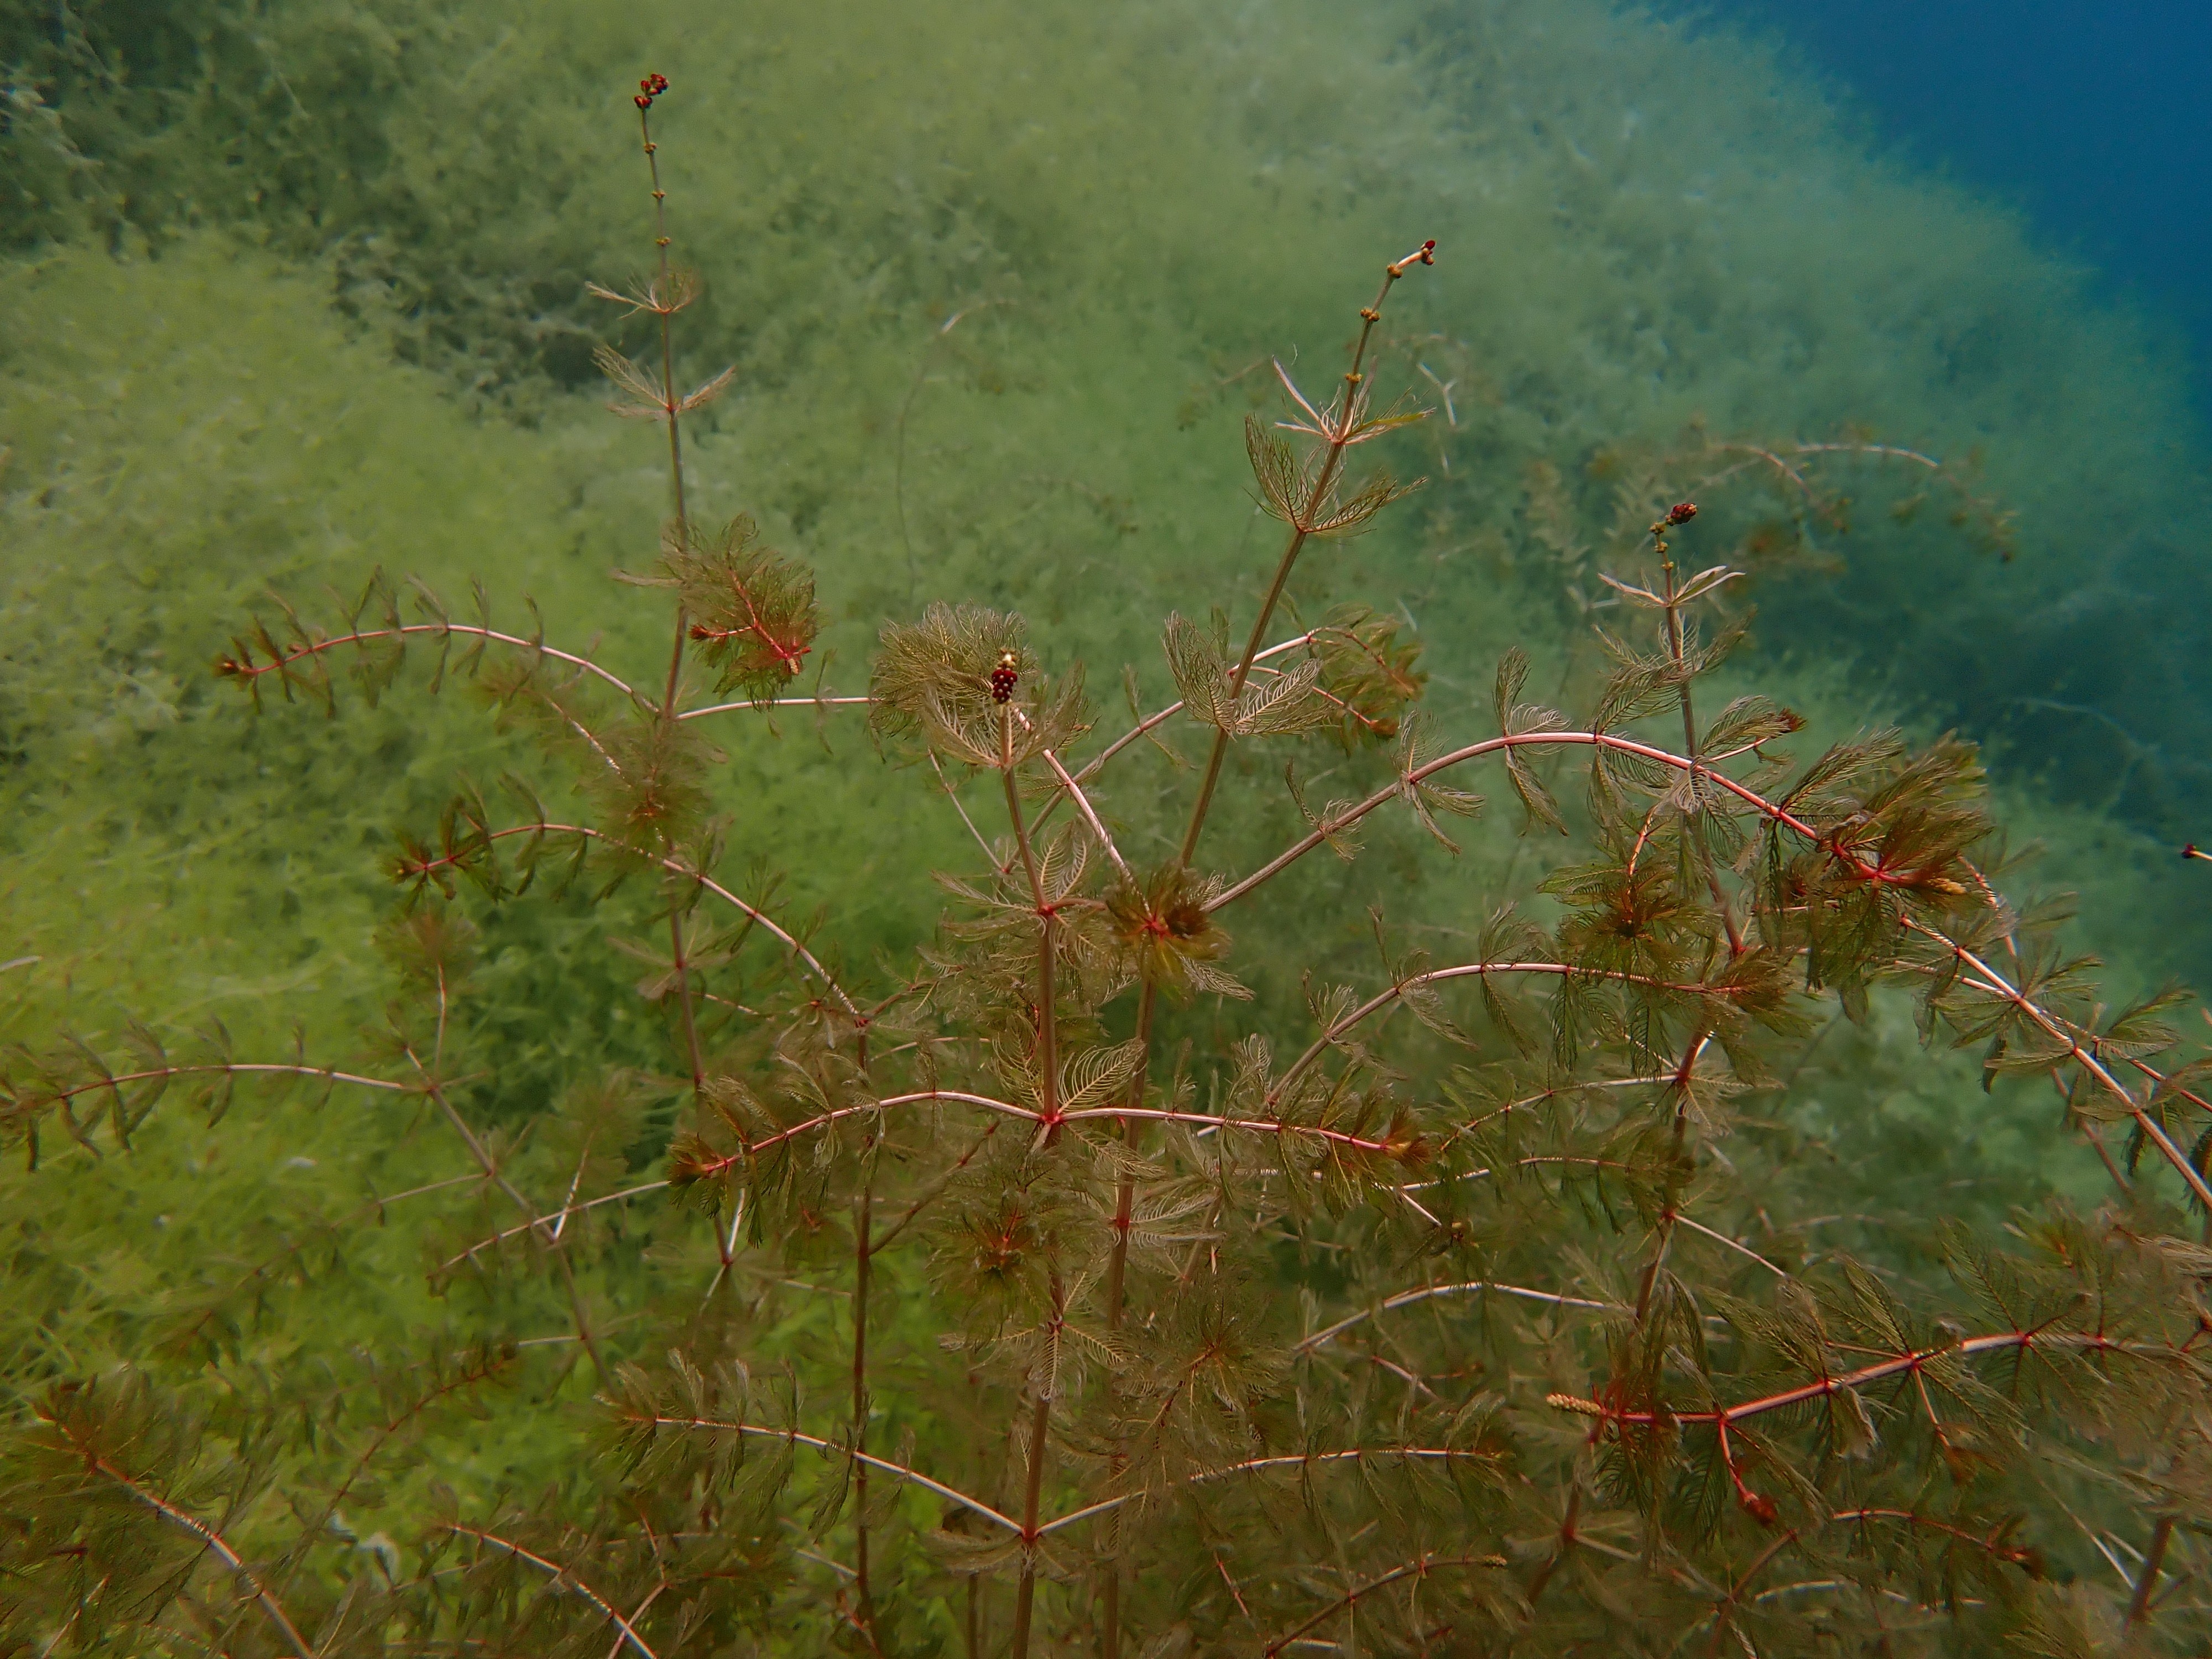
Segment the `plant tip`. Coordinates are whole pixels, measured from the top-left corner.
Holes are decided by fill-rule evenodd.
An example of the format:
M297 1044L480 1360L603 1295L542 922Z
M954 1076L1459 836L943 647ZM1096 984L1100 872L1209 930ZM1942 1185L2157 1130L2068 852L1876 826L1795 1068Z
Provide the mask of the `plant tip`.
M1435 239L1430 239L1399 260L1386 266L1386 276L1393 282L1403 276L1407 267L1415 263L1434 265Z

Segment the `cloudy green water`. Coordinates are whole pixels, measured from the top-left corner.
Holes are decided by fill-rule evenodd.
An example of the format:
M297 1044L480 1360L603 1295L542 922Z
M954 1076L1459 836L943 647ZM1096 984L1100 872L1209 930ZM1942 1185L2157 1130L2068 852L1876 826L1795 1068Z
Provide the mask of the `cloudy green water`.
M457 767L490 779L518 753L459 696L253 721L204 667L270 586L327 620L374 568L422 575L459 603L479 577L501 614L642 663L659 623L607 571L649 562L663 490L649 433L605 416L589 349L623 321L583 291L647 263L650 210L628 88L647 68L675 82L658 112L677 252L707 284L683 334L687 373L738 372L695 437L693 484L704 514L749 510L820 573L833 684L857 684L877 626L933 596L1020 608L1050 653L1164 685L1154 640L1165 611L1249 607L1261 576L1237 422L1270 392L1268 356L1323 382L1382 261L1433 235L1441 258L1392 297L1382 378L1437 407L1388 462L1431 483L1373 536L1308 564L1302 603L1359 598L1409 619L1426 646L1442 722L1479 723L1490 661L1519 640L1571 700L1593 670L1579 608L1623 545L1617 491L1685 489L1760 447L1867 438L1980 467L1974 490L2018 519L2015 555L1999 559L1912 463L1822 462L1854 521L1773 559L1799 501L1755 460L1711 488L1698 555L1751 559L1761 616L1744 672L1836 734L1881 717L2014 734L1996 757L2012 817L2054 844L2054 875L2091 889L2094 940L2146 979L2208 956L2166 842L2210 820L2191 618L2201 611L2202 451L2156 340L1970 196L1865 159L1839 138L1819 96L1751 46L1589 4L1133 6L675 6L646 17L588 4L389 3L5 9L14 90L3 163L15 251L1 332L7 937L12 1035L36 1040L64 1017L112 1030L125 1012L266 1023L278 1006L342 1031L378 994L368 939L388 827L432 817ZM831 903L855 956L911 938L933 903L911 870L957 854L958 832L845 734L732 747L735 852L786 869L794 902ZM2124 722L2069 714L2082 678L2127 689Z
M15 66L0 169L0 1037L43 1047L70 1029L108 1042L135 1014L171 1032L219 1017L248 1052L274 1052L296 1018L317 1054L357 1054L388 986L373 945L392 826L432 824L458 771L487 784L531 754L459 685L430 697L419 669L380 705L248 712L206 667L271 587L327 625L375 568L418 574L462 608L477 577L499 617L648 673L665 647L652 599L607 578L651 561L665 488L652 432L605 414L591 344L641 342L584 289L645 268L652 225L629 87L650 69L674 82L657 112L677 252L707 284L684 325L684 374L738 373L690 446L701 516L747 510L820 575L830 685L857 688L878 626L937 596L1020 608L1049 660L1086 658L1109 708L1123 662L1158 696L1161 615L1251 611L1267 555L1247 491L1239 420L1270 397L1268 357L1325 383L1383 261L1432 236L1440 257L1392 296L1382 377L1436 407L1385 461L1430 483L1369 537L1308 561L1296 602L1364 599L1419 630L1440 731L1487 730L1490 664L1516 641L1571 707L1598 671L1581 606L1630 555L1613 526L1756 447L1871 439L1983 466L1975 489L2019 519L2008 562L1947 517L1910 462L1833 467L1853 527L1757 566L1758 624L1735 677L1802 708L1823 738L1887 718L1976 730L2086 674L2132 687L2124 732L2057 717L1997 759L2002 809L2086 900L2083 934L2129 982L2202 969L2212 950L2172 844L2211 817L2190 635L2205 513L2185 387L2144 332L1984 204L1856 155L1811 89L1724 33L1694 40L1584 0L1448 6L670 5L370 3L0 8L0 57ZM157 1118L135 1159L6 1176L10 1283L0 1334L17 1382L144 1351L143 1305L228 1282L241 1230L453 1174L443 1149L375 1115L299 1104L234 1112L218 1132ZM781 870L786 902L853 963L915 940L939 901L921 872L965 856L957 821L846 727L726 728L731 865ZM535 1118L567 1078L667 1060L595 917L574 897L483 910L471 1108L511 1124ZM1368 900L1440 927L1470 923L1538 867L1501 810L1451 864L1383 829L1359 866L1302 871L1288 939L1247 939L1237 965L1270 991L1267 961L1362 950ZM2050 1111L1915 1060L1910 1026L1887 1010L1817 1109L2002 1170L2017 1199ZM441 1319L402 1228L348 1245L356 1286L284 1301L253 1352L283 1361ZM1704 490L1692 557L1788 545L1792 506L1750 470ZM545 1478L548 1451L518 1414L425 1459L463 1486ZM1279 840L1282 805L1221 830ZM1109 799L1141 842L1147 801Z

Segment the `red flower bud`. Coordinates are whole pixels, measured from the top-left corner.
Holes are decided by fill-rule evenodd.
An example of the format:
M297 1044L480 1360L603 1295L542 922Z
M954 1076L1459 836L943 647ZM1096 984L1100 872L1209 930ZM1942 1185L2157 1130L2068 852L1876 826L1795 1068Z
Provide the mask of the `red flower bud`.
M1680 526L1695 516L1698 509L1693 502L1684 501L1673 506L1667 515L1666 523L1670 526Z

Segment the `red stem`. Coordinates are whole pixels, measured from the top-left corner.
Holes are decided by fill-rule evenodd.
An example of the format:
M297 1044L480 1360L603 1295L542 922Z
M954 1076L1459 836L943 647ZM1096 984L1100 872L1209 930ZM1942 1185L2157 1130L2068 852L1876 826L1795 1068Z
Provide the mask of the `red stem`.
M1493 1554L1468 1554L1449 1556L1425 1556L1353 1589L1265 1648L1266 1659L1274 1659L1308 1632L1370 1594L1409 1578L1421 1578L1438 1570L1484 1567L1502 1568L1508 1565L1504 1557Z
M542 642L481 627L441 622L357 631L306 642L264 663L255 663L248 654L222 659L216 671L224 677L246 683L337 647L365 643L374 640L428 634L442 635L459 635L522 648L566 663L601 679L633 700L651 708L631 686L591 659L546 646Z
M1920 872L1893 871L1867 862L1835 837L1825 837L1804 820L1723 774L1665 750L1605 732L1553 731L1506 734L1463 747L1427 763L1327 822L1257 871L1206 902L1209 914L1240 898L1352 823L1402 793L1406 787L1470 759L1522 747L1577 745L1613 750L1699 775L1735 796L1762 815L1818 846L1825 845L1838 866L1860 879L1903 886L1921 885ZM2166 1132L2074 1033L2012 987L1988 964L1946 935L1906 915L1899 924L1942 945L1990 981L1985 988L2006 1000L2051 1035L2067 1043L2070 1057L2116 1096L2201 1203L2212 1211L2212 1188Z
M276 1597L246 1565L242 1559L217 1530L146 1488L94 1453L70 1429L63 1431L84 1455L86 1467L125 1489L132 1497L179 1528L201 1540L205 1547L214 1552L252 1592L270 1623L276 1626L299 1659L315 1659L315 1655Z
M1841 1376L1829 1377L1717 1410L1682 1412L1626 1409L1557 1393L1548 1397L1547 1403L1620 1425L1649 1426L1659 1423L1725 1425L1832 1395L1842 1390L1917 1370L1929 1362L1952 1355L1968 1356L2008 1350L2025 1352L2039 1344L2047 1348L2158 1355L2162 1351L2117 1341L2100 1334L2051 1333L2045 1328L1972 1337L1954 1346L1912 1351Z
M1304 508L1292 527L1272 582L1228 687L1232 699L1240 696L1260 649L1267 626L1322 507L1335 483L1345 451L1352 440L1360 408L1364 358L1382 308L1393 287L1413 262L1433 264L1432 243L1388 267L1373 304L1362 311L1362 325L1345 380L1340 412L1331 424L1323 459ZM1225 756L1230 734L1225 728L1218 731L1179 856L1187 867L1193 860Z

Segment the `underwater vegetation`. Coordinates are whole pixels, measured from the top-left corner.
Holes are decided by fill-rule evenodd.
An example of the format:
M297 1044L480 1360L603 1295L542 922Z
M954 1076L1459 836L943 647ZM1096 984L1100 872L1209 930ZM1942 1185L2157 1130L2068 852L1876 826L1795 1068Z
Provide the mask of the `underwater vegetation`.
M10 79L0 743L6 755L7 1423L0 1459L0 1631L32 1650L811 1651L2185 1651L2202 1622L2203 1020L2160 981L2203 957L2179 839L2197 808L2198 477L2178 379L2000 215L1855 156L1755 52L1593 5L1319 9L826 9L763 24L702 7L656 41L598 8L392 5L0 12ZM2039 830L2087 915L2042 890L1997 823ZM607 63L666 68L623 104Z
M1328 349L1329 297L1352 277L1339 250L1419 220L1478 255L1409 307L1400 345L1454 390L1424 512L1364 549L1434 635L1468 639L1494 607L1469 605L1500 560L1523 569L1565 639L1573 606L1533 533L1532 467L1557 472L1577 540L1599 546L1613 531L1617 463L1690 443L1817 444L1864 436L1942 459L2021 527L2010 563L1979 559L1943 525L1958 497L1913 464L1831 458L1808 492L1779 470L1741 474L1730 540L1761 556L1850 557L1850 580L1800 568L1760 593L1769 649L1857 660L1898 705L2002 744L2059 799L2106 808L2176 844L2201 818L2199 664L2201 471L2180 374L2156 359L2157 337L2080 302L2084 278L2036 254L2005 216L1866 162L1835 141L1817 102L1726 41L1613 25L1605 13L1505 6L1409 10L1352 21L1263 9L1202 22L1178 7L1135 8L1063 26L1050 9L823 12L758 30L718 15L675 31L670 69L729 89L690 113L702 295L693 349L741 372L713 435L767 458L750 509L840 550L832 580L848 659L921 561L1010 602L1038 587L1094 630L1125 611L1076 600L1085 569L1169 568L1240 533L1224 446L1265 352ZM24 190L9 229L177 253L195 227L227 226L296 261L398 351L528 419L556 419L594 375L585 281L629 261L618 170L579 139L621 30L589 9L363 6L70 10L17 9L6 177ZM12 437L11 491L35 501L52 460L30 420ZM259 303L251 281L194 325L210 336ZM1860 523L1911 525L1836 544L1836 497ZM32 304L15 351L56 337ZM612 532L588 512L541 540Z
M1844 12L1796 0L1736 0L1723 13L1734 24L1767 27L1846 93L1862 124L1899 146L2026 207L2040 237L2053 239L2100 268L2104 280L2145 295L2179 326L2167 349L2193 355L2200 408L2212 386L2204 345L2212 336L2212 228L2195 210L2193 183L2212 148L2212 129L2203 108L2203 64L2212 58L2212 21L2180 0L2155 0L2119 9L2068 0L1999 6L1968 0L1926 6L1886 0Z

